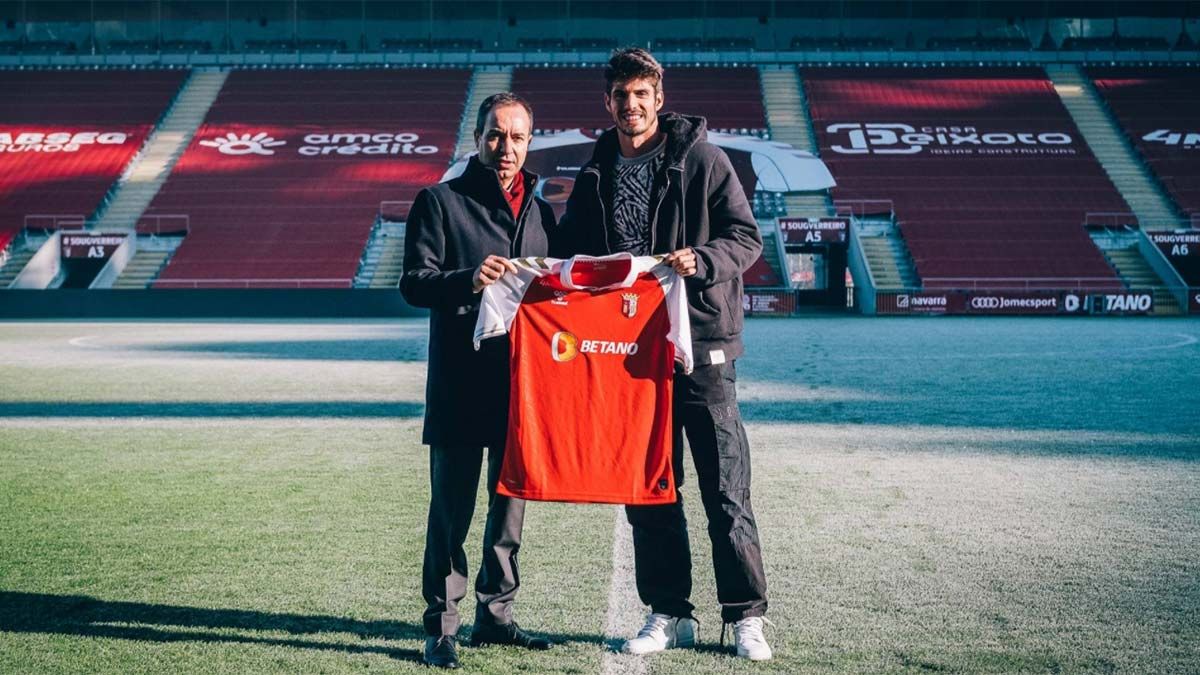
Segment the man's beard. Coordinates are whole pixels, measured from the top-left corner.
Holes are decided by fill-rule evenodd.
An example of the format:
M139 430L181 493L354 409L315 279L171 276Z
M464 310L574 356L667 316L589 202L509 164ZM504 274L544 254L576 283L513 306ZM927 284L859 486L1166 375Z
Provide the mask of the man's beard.
M639 128L632 126L624 126L622 121L618 120L615 125L618 132L626 136L632 137L642 135L652 130L652 124L649 117L644 117L645 123L643 127Z

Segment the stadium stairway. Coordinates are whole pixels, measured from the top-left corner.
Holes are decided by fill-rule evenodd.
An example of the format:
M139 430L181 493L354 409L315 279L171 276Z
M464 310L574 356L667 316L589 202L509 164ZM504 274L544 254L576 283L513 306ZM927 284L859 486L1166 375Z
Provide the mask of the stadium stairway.
M7 289L23 269L36 252L36 249L29 249L20 238L12 242L7 250L8 256L4 263L0 266L0 289Z
M117 289L141 289L148 288L166 265L174 251L174 247L166 248L152 247L145 243L139 243L139 248L123 269L110 288ZM142 237L143 242L150 238Z
M478 68L473 71L466 103L458 133L458 139L454 156L455 159L475 151L474 130L478 108L487 97L493 94L511 90L513 74L511 66Z
M192 72L185 82L172 105L141 151L115 185L106 206L102 206L91 225L92 229L130 229L134 228L170 173L173 167L188 145L220 91L228 75L227 71Z
M798 71L794 66L775 67L763 66L759 71L768 126L772 140L787 143L800 150L819 155L816 139L808 113L808 106ZM787 214L793 217L827 217L835 213L828 191L805 193L788 193L784 198Z
M405 227L403 223L383 221L375 226L367 245L359 272L354 280L354 288L397 288L402 271L404 248Z
M1148 167L1142 163L1093 85L1077 66L1068 64L1047 66L1047 72L1060 98L1071 115L1088 145L1139 221L1144 226L1177 226L1181 221L1170 200L1152 176Z
M1151 292L1153 296L1152 315L1178 315L1184 313L1176 297L1164 286L1163 282L1153 270L1140 251L1137 245L1133 245L1117 248L1101 248L1102 253L1117 272L1131 291Z
M773 221L765 222L760 220L758 224L763 241L762 257L775 275L783 287L791 287L791 280L786 259L786 252L783 247L781 239Z
M918 288L920 284L912 261L905 244L897 232L894 231L876 236L860 236L859 240L862 245L866 260L877 289L885 290Z

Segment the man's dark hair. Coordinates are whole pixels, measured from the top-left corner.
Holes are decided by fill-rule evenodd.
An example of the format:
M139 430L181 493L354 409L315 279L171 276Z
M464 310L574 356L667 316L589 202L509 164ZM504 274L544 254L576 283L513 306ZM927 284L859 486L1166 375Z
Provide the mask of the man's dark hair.
M611 94L614 82L623 82L635 79L649 79L654 85L656 92L661 91L664 70L660 63L646 50L634 47L615 51L606 68L604 73L606 84L606 94Z
M479 108L474 132L477 137L482 135L488 115L493 109L509 105L518 105L524 108L529 116L532 130L533 111L527 100L512 92L500 92L487 97L481 104Z

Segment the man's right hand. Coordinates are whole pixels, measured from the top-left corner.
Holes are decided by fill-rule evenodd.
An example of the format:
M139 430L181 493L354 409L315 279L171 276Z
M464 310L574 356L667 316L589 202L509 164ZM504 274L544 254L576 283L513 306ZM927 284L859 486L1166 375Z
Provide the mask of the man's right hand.
M495 255L489 255L476 270L473 279L473 291L479 293L487 286L496 282L507 272L517 273L517 268L509 259Z

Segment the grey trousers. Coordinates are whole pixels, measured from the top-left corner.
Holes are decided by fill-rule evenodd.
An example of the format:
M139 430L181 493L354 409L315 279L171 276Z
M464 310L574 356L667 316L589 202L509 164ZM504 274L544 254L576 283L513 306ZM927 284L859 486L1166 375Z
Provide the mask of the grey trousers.
M427 526L422 585L427 607L422 618L426 634L432 636L455 635L460 625L459 604L466 595L468 562L464 546L474 511L483 457L483 447L451 447L431 446L430 451L431 495ZM483 536L482 559L475 583L476 605L476 623L508 624L512 622L512 604L519 587L518 559L525 506L525 500L496 495L495 490L502 462L503 443L489 447L487 464L488 510Z

